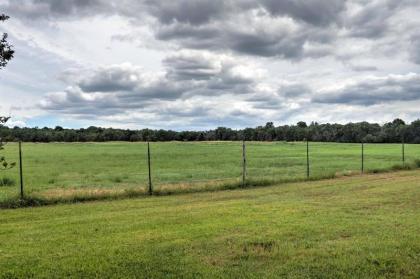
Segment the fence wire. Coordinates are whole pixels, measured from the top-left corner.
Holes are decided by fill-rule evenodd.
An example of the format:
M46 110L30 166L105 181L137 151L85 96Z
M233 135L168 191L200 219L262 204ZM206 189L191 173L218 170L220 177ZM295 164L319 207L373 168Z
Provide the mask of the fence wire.
M23 175L26 194L41 194L45 196L58 196L80 191L106 192L141 189L147 192L149 187L148 168L147 143L109 142L111 143L23 143ZM154 192L164 189L191 189L203 187L215 187L225 184L241 184L243 177L243 149L242 142L152 142L150 144L151 178ZM309 168L310 178L319 178L345 174L361 173L362 167L362 145L358 143L325 143L309 142L308 150L305 142L246 142L246 170L245 179L249 181L268 180L274 182L305 179L307 174L307 151L309 151ZM364 144L364 152L363 168L365 172L375 172L391 168L396 165L411 164L420 156L420 146L412 144L374 144ZM19 171L19 163L15 168L5 171L0 171L0 201L19 195L20 182ZM19 162L19 151L17 143L8 143L1 152L10 162Z

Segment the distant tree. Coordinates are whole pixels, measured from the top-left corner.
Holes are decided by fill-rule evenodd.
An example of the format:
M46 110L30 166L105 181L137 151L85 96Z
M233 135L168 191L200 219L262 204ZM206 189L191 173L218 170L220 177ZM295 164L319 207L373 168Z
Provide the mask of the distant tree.
M299 121L297 124L298 127L301 128L306 128L307 126L306 122L302 121Z
M404 121L401 119L397 118L393 120L392 124L395 126L399 126L406 125Z
M266 129L270 129L275 127L274 126L273 122L267 122L265 126Z

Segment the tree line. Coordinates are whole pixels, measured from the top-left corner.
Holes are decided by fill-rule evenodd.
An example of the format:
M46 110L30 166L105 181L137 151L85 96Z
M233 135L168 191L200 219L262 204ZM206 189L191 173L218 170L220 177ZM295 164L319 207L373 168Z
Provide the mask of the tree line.
M304 122L299 122L294 125L275 126L270 122L256 128L234 129L223 127L205 131L183 131L142 129L138 130L92 127L77 129L68 129L58 126L54 128L37 128L27 128L0 126L0 138L6 141L47 142L94 142L117 141L236 141L240 140L253 141L299 141L306 140L324 142L344 142L357 143L361 142L372 143L395 143L403 141L407 143L420 143L420 120L413 121L409 125L400 119L396 119L391 122L382 124L364 122L343 124L321 124L314 122L308 125Z

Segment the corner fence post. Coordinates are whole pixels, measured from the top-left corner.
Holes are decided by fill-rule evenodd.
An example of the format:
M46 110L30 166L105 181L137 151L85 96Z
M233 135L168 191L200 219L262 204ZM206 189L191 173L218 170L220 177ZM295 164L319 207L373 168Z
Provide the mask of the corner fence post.
M245 187L246 179L246 149L245 140L243 140L242 143L242 157L243 161L242 164L243 162L242 177L242 186Z
M363 175L364 171L364 144L362 141L361 146L361 172Z
M307 163L306 161L307 165L306 163L307 166L306 173L308 179L310 175L310 168L309 153L309 141L310 140L306 139L306 159Z
M24 189L23 176L22 159L22 143L23 142L19 141L19 165L20 183L20 198L23 199L24 197Z
M148 140L147 145L147 151L148 169L148 182L149 190L148 188L149 195L152 195L153 193L152 183L151 172L151 163L150 148L150 144Z

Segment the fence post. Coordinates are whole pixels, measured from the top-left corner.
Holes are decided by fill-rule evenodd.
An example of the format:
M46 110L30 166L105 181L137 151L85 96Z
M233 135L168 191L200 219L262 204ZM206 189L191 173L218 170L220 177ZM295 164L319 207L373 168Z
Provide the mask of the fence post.
M243 161L242 178L242 186L245 187L246 179L246 151L245 140L243 140L242 143L242 157Z
M147 151L148 169L148 182L149 190L148 188L149 195L152 195L153 193L152 183L151 172L151 163L150 148L150 144L148 140L147 145Z
M23 142L19 141L19 165L20 183L20 198L23 199L24 197L24 191L23 176L22 159L22 146L21 148L22 143Z
M309 153L309 141L310 140L306 139L306 158L307 167L306 171L307 177L308 179L310 175L310 168Z
M404 137L402 137L402 161L404 167L405 165L405 144Z
M362 141L361 146L361 172L363 175L364 171L364 144Z

